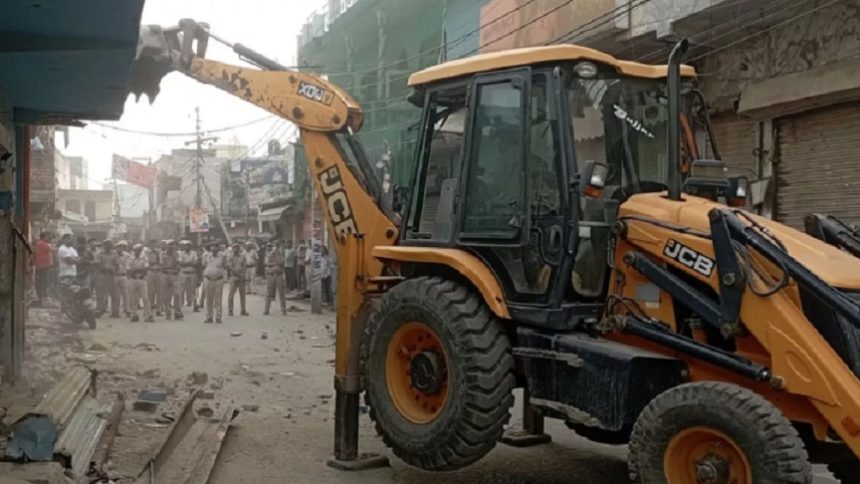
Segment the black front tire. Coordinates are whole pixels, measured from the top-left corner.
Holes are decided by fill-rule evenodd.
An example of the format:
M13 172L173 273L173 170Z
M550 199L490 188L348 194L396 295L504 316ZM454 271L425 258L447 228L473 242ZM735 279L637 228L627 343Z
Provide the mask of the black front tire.
M813 478L807 452L801 439L789 420L771 403L754 392L733 384L718 382L697 382L678 386L659 394L641 413L634 426L630 443L629 468L633 482L653 484L667 481L664 465L667 449L672 439L690 429L699 428L713 429L731 438L740 448L748 462L754 484L811 483Z
M403 282L386 293L371 317L366 330L362 348L362 356L367 402L378 433L398 457L410 465L427 470L454 470L475 462L494 448L510 418L510 408L513 404L514 361L509 340L500 323L478 296L468 289L454 282L434 277L420 277ZM400 413L390 395L386 377L386 357L390 341L400 326L416 321L430 327L439 337L448 359L448 398L435 420L418 425Z
M97 326L97 322L95 314L91 311L87 311L86 319L89 329L94 330Z
M828 468L839 483L846 484L856 484L860 483L860 459L854 459L852 460L829 464Z

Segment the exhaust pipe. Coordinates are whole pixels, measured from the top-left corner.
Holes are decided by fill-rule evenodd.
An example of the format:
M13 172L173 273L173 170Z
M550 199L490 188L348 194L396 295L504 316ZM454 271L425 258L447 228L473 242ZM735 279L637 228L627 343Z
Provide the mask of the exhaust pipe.
M689 47L688 39L683 39L674 46L669 57L667 77L668 113L669 117L668 130L668 160L669 164L668 171L668 198L672 200L681 200L681 190L682 184L681 177L680 154L680 67Z

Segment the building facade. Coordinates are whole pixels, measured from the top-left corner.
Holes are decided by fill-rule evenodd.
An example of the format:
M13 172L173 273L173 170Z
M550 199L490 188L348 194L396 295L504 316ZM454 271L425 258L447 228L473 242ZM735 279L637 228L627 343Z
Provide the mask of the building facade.
M860 52L860 2L853 0L822 2L763 0L489 0L485 1L449 0L444 2L357 0L334 16L322 11L312 18L299 40L300 64L329 75L330 79L357 97L368 115L361 137L371 160L379 166L381 178L387 170L394 174L394 183L408 183L418 110L402 100L409 92L405 81L409 73L442 60L510 48L566 43L595 47L619 58L665 64L672 46L681 38L689 38L692 49L686 61L698 68L698 84L708 99L719 156L735 171L754 180L754 209L800 229L805 215L811 212L829 213L853 223L860 223L860 175L852 156L860 145ZM422 23L410 22L410 18L422 18Z

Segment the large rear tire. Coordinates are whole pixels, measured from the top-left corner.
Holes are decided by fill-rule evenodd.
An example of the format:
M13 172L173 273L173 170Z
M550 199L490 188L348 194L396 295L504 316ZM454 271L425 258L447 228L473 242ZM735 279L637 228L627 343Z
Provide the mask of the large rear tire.
M763 484L812 483L812 473L806 450L795 429L776 407L756 393L736 385L719 382L698 382L679 386L666 391L654 399L638 417L631 436L629 464L632 481L649 484L663 482L670 484L706 483L711 484Z
M509 410L513 403L512 390L515 384L514 364L509 341L501 325L480 298L464 287L441 278L421 277L403 282L385 294L369 320L362 348L362 355L367 402L378 433L397 456L409 464L427 470L453 470L476 462L494 447L510 417Z

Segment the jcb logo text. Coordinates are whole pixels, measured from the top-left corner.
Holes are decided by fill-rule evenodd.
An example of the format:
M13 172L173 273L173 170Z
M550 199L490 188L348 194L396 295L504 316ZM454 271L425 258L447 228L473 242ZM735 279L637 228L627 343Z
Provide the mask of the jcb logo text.
M708 277L712 274L715 264L714 260L674 240L669 239L664 250L664 255L671 258L705 276Z
M341 176L337 167L331 167L319 175L319 179L321 188L326 201L327 208L335 233L339 236L358 232L351 207L343 186Z

